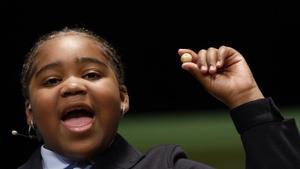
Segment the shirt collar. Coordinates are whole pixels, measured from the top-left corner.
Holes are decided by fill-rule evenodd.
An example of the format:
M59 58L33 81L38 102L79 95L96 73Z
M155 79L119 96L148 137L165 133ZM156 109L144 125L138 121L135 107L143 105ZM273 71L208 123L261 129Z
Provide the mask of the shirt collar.
M42 147L41 145L41 153L42 159L43 169L62 168L63 168L67 167L70 163L71 161L64 157L48 149L43 145Z
M104 168L129 168L136 164L143 156L141 153L134 149L131 145L127 143L123 137L118 134L117 134L113 143L108 149L101 153L95 156L92 160L94 163L95 168L103 168L103 166L105 166ZM68 166L71 162L72 161L42 146L40 152L41 152L43 168L44 169L63 168Z

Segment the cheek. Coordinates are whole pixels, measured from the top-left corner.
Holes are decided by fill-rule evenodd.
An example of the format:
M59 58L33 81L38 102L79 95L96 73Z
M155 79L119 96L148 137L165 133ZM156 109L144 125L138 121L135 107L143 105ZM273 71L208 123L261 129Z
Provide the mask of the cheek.
M113 125L112 123L117 123L119 119L121 114L120 113L121 102L119 89L117 85L114 84L116 83L112 83L109 81L105 82L102 82L96 85L92 90L91 98L93 101L95 107L99 113L99 114L96 115L99 116L102 124Z
M56 93L54 89L42 89L38 90L34 91L36 92L32 92L31 99L31 103L34 111L34 108L37 111L42 111L48 110L50 109L46 109L50 107L51 109L55 108L51 106L54 106L57 102Z
M120 93L118 85L113 80L109 79L101 81L100 81L97 83L91 88L90 95L100 108L110 108L113 110L120 110L120 106L121 102Z
M40 90L37 90L33 92L32 91L31 99L31 103L34 121L39 129L42 130L46 127L42 127L50 123L54 123L52 122L57 119L57 117L55 113L55 108L57 104L57 100L55 96L56 91L49 91L49 89L44 89Z

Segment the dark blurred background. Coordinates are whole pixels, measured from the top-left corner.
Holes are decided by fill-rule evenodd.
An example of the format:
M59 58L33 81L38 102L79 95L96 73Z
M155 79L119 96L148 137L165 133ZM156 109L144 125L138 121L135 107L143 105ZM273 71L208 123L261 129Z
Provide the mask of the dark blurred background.
M227 109L224 105L210 96L192 76L181 69L179 57L176 52L180 48L190 48L197 51L203 48L216 47L223 45L232 46L242 53L248 62L259 85L266 97L272 96L278 106L284 108L299 107L299 101L297 97L299 92L299 29L299 20L295 6L283 4L267 4L249 3L227 4L194 2L190 3L186 1L173 2L168 4L151 2L106 4L100 1L94 4L78 4L66 5L50 3L32 5L16 3L1 6L1 22L2 36L1 51L2 55L1 60L2 64L1 68L2 76L1 84L2 92L2 114L1 143L6 155L3 162L5 165L10 164L10 168L15 168L26 160L28 156L38 144L26 139L10 136L10 129L17 129L21 132L26 133L27 127L25 121L23 101L19 85L20 71L24 56L39 37L48 32L66 27L84 27L91 30L108 40L119 52L124 62L125 68L126 82L130 96L130 108L129 117L142 114L148 116L161 114L169 116L182 112L192 116L196 111L198 115L204 115L211 111Z

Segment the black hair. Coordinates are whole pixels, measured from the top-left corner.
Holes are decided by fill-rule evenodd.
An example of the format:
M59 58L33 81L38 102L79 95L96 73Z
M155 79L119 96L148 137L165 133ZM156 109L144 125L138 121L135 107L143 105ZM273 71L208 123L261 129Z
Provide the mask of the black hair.
M109 61L116 75L118 81L120 85L124 84L124 72L123 67L120 56L118 55L116 51L111 44L110 44L103 38L97 35L91 31L84 28L65 28L63 29L58 31L54 31L43 36L39 38L39 39L30 50L27 54L22 68L21 77L21 82L23 95L26 100L29 99L29 85L33 75L36 57L38 54L40 47L47 41L53 39L57 37L69 35L76 35L86 37L91 39L97 42L97 43L101 49L104 55Z

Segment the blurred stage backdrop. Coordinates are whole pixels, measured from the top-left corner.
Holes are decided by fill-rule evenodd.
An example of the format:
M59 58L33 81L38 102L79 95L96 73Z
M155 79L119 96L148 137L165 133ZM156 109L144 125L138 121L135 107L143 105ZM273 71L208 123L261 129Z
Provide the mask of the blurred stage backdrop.
M239 137L228 114L227 108L221 103L208 94L192 76L181 69L179 57L176 52L180 48L190 48L197 51L204 48L226 45L234 47L242 53L248 62L261 89L267 98L271 96L287 117L295 117L299 122L299 101L298 97L299 89L299 65L296 60L299 55L299 21L294 12L281 6L256 4L212 4L189 3L185 1L179 3L165 4L161 3L119 4L110 5L98 3L85 5L85 4L65 6L46 4L40 4L37 8L27 4L16 4L3 6L1 23L2 35L2 64L1 68L2 76L1 84L2 92L2 112L1 145L6 155L2 163L14 169L24 162L32 151L40 144L24 138L11 136L9 131L14 128L23 133L27 132L24 110L24 106L19 83L20 73L23 57L40 35L51 31L61 29L65 27L84 27L93 31L108 40L118 51L124 61L126 81L130 97L130 111L122 120L120 126L120 133L139 149L144 151L158 144L178 144L182 146L190 158L213 166L222 169L241 169L244 165L244 153Z

